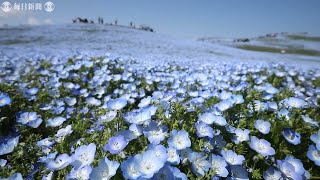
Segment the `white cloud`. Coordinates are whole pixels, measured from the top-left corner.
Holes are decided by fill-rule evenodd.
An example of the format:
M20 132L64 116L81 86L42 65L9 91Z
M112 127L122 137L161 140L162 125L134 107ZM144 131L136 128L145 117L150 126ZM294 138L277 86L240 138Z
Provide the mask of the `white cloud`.
M53 23L52 19L45 19L44 22L44 24L53 24Z
M32 16L29 16L27 20L27 24L30 25L39 25L40 23L38 19Z
M1 10L0 11L0 17L4 17L5 18L10 17L14 17L19 15L23 13L23 11L20 11L12 9L10 11L6 12L5 12Z

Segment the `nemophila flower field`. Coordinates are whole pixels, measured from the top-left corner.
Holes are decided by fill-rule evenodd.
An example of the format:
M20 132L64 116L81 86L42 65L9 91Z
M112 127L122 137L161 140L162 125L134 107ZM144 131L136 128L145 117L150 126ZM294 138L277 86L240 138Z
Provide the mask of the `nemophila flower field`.
M49 58L45 60L33 59L17 62L8 62L1 64L0 87L1 137L0 152L0 176L5 179L161 179L218 179L222 178L237 179L307 179L320 176L320 133L319 129L320 113L319 107L320 83L320 75L318 70L300 70L274 64L256 64L236 63L193 66L189 63L172 63L153 66L125 59L111 59L107 57L93 57L78 55L68 58Z

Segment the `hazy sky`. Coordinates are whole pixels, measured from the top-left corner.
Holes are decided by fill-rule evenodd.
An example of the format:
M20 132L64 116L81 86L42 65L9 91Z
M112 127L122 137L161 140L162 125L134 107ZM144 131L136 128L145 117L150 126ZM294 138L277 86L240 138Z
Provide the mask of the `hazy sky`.
M39 12L29 11L24 11L5 13L0 9L0 25L3 24L15 25L20 24L56 24L71 23L73 18L78 16L85 17L97 21L98 16L104 17L105 22L113 22L116 18L119 24L128 25L131 20L137 24L145 24L149 25L159 32L184 37L200 37L204 36L225 37L250 37L267 33L284 31L289 32L302 32L306 31L320 36L320 0L262 0L258 1L254 0L154 0L61 0L51 0L55 5L54 11L50 13L43 11ZM31 0L6 0L12 4L16 3L41 2L45 3L47 1ZM0 0L1 5L5 0Z

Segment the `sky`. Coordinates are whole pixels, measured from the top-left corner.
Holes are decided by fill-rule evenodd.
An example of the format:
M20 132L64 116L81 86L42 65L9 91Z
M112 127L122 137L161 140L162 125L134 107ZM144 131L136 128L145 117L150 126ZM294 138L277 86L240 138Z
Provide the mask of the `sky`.
M10 25L28 24L32 25L47 24L60 24L71 23L73 18L78 17L87 18L96 21L99 16L104 18L104 22L114 22L117 18L118 24L127 25L132 21L136 25L145 24L151 26L158 32L183 37L188 37L192 38L208 36L213 37L252 37L274 32L308 32L314 35L320 35L320 0L262 0L258 1L252 0L155 0L62 0L50 0L54 3L55 8L52 12L40 11L21 11L12 10L8 13L4 12L0 9L0 25ZM11 3L35 3L40 2L44 4L48 0L4 0ZM4 1L0 0L1 5Z

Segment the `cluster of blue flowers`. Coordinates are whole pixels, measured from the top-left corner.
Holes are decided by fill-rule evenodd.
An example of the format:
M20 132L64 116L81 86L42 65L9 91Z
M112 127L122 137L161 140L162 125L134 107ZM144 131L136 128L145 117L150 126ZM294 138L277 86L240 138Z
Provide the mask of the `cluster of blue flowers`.
M235 179L307 179L320 176L320 132L319 128L320 116L319 110L320 88L317 84L320 76L319 71L313 70L305 71L273 64L221 64L193 66L189 64L164 64L156 66L136 63L134 60L112 59L105 57L92 58L85 55L77 55L72 57L64 58L52 57L46 60L25 60L18 65L13 61L7 63L6 67L0 67L0 111L1 115L0 164L0 177L4 179L82 179L104 180L112 178L127 179L203 179L218 179L222 178ZM6 69L13 69L9 73Z

